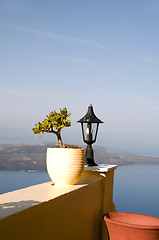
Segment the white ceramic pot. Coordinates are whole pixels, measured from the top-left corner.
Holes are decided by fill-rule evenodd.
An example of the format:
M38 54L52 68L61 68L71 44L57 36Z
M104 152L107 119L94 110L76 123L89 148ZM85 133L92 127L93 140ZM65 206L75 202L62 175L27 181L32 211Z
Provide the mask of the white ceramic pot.
M55 185L73 185L77 182L81 175L83 171L84 167L84 149L80 149L62 148L47 148L46 159L46 164L48 173L51 179Z

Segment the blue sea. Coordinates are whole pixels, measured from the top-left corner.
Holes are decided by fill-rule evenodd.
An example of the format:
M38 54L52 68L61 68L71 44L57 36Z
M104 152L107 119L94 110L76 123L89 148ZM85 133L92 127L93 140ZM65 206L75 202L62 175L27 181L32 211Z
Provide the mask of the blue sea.
M159 164L136 164L132 165L121 166L115 170L114 183L114 201L117 211L130 212L149 215L159 217ZM0 194L18 189L24 188L32 185L39 184L45 182L50 181L47 171L0 171Z
M159 217L159 163L147 164L136 164L118 167L115 171L114 184L114 201L117 211L125 212L129 212L149 215Z

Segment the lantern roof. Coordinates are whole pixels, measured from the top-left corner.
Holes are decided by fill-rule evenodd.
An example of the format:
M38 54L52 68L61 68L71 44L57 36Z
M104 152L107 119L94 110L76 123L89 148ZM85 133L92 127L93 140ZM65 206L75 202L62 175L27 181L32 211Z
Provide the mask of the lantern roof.
M103 123L99 118L98 119L94 113L92 104L90 104L90 107L89 105L88 110L85 116L78 121L78 122L83 123Z

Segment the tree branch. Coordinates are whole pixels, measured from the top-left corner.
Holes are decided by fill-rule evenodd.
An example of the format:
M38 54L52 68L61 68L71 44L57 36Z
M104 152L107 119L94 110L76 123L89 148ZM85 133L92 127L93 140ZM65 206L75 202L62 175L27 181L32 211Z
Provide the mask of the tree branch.
M52 123L50 129L51 127L51 131L48 131L57 135L57 131L53 130L53 128Z

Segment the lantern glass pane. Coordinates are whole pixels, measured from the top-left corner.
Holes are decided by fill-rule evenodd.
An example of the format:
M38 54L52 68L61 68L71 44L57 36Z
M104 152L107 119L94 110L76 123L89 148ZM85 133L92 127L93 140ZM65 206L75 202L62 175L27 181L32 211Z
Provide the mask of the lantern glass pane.
M96 132L97 126L97 124L96 123L92 123L92 138L94 141Z
M88 124L84 123L83 124L84 137L86 140L87 134L87 125Z
M91 140L91 141L95 139L96 132L97 126L97 125L98 124L94 123L89 124L85 123L83 124L85 139L87 140ZM91 125L91 129L90 127Z

